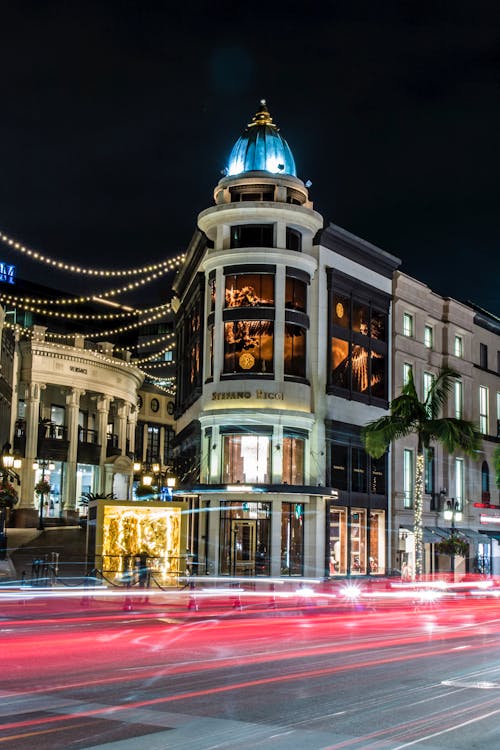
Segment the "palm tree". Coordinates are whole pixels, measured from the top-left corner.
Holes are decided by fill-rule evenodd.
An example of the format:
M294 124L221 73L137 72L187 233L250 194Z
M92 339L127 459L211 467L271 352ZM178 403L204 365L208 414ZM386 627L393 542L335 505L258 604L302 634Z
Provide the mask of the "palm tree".
M369 455L375 458L381 457L393 441L411 434L417 435L418 442L415 477L414 504L415 575L420 576L422 572L423 552L423 528L422 524L423 504L424 453L431 443L441 443L450 454L458 449L477 459L480 442L480 434L473 423L463 419L439 416L455 380L461 376L451 368L443 367L433 381L423 402L419 400L411 371L400 395L390 402L390 414L380 418L364 426L362 430L362 438L365 449Z

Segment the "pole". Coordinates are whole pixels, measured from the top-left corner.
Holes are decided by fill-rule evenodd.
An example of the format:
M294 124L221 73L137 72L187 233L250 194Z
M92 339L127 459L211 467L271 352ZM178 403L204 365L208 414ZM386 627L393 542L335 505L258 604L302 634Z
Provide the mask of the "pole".
M43 515L44 493L40 493L39 506L39 517L38 530L44 530ZM42 471L42 481L46 480L45 479L45 461L41 461Z
M452 498L452 503L451 526L451 535L454 544L455 534L455 500L456 499ZM455 548L453 545L453 550L451 556L451 571L454 582L455 576Z

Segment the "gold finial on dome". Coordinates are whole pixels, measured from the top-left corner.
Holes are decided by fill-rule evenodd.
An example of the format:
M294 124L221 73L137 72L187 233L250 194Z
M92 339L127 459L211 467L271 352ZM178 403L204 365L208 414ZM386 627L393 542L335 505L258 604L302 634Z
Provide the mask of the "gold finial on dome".
M277 129L277 126L273 122L272 118L267 108L266 100L261 98L260 103L260 107L252 118L252 122L248 124L248 127L251 127L259 125L269 126Z

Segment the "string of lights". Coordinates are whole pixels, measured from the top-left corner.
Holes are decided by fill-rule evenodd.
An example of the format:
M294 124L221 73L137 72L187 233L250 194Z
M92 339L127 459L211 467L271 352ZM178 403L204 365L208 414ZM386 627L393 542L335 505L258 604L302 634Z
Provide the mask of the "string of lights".
M93 301L98 301L105 300L123 293L136 290L156 280L172 270L171 268L167 268L137 281L129 283L119 288L112 289L98 294L95 293L88 295L77 297L49 299L45 298L18 297L14 295L10 295L12 300L21 303L36 305L44 304L47 305L70 305L81 304Z
M146 357L136 360L136 364L141 365L144 363L152 362L157 359L162 355L173 350L173 345L170 345ZM162 364L171 364L173 361L166 361Z
M4 302L13 303L18 307L26 311L35 313L49 317L56 317L62 320L113 320L133 317L138 315L147 314L161 309L167 312L170 310L170 303L143 309L135 309L132 311L124 311L120 313L74 313L67 311L59 311L49 310L29 305L22 302L17 302L15 297L11 295L0 294L0 301Z
M175 337L175 333L172 332L161 336L154 339L148 339L147 341L133 346L134 349L137 350L144 348L148 348L153 345L164 342L171 339ZM128 351L130 348L123 349L119 347L115 347L115 351Z
M156 369L167 366L174 365L175 361L171 360L170 361L166 361L152 364L144 364L141 368L147 370L152 369ZM146 360L141 360L144 361Z
M173 270L185 260L185 254L181 254L171 259L167 259L154 264L130 269L104 269L83 267L57 260L29 248L22 243L10 237L5 233L0 231L0 240L13 249L31 258L32 259L50 266L58 270L84 275L102 277L118 277L142 275L162 269Z
M44 335L53 339L62 340L69 340L82 336L88 339L104 338L112 335L116 335L129 332L137 329L144 325L164 318L165 313L163 312L153 315L148 318L140 320L130 324L118 328L95 332L85 332L85 335L80 332L73 332L64 334L46 331ZM16 323L12 323L5 321L4 326L12 329L16 329L21 333L28 338L34 338L38 335L30 328L26 328Z

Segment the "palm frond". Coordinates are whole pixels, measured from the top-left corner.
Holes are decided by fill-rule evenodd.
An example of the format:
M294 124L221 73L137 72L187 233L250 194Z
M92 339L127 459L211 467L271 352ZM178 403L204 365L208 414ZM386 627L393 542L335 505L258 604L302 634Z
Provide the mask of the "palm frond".
M375 458L381 457L386 451L392 441L405 436L413 431L412 426L404 419L391 415L387 415L364 426L361 431L361 438L365 449L368 454Z
M433 380L425 401L425 405L428 415L433 419L437 419L443 407L446 403L448 395L453 387L454 381L460 378L460 374L451 368L445 367L440 370L438 374Z
M440 419L430 419L425 426L425 431L426 437L429 441L434 440L443 444L448 452L453 454L458 448L468 455L474 458L478 458L481 441L481 436L475 425L466 420L454 418L442 418Z

